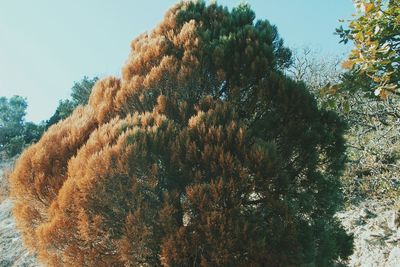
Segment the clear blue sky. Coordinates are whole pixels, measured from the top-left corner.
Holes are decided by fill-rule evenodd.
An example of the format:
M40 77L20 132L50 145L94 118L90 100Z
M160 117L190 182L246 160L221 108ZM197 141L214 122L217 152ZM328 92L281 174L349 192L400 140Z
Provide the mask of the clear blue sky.
M169 0L155 1L149 0L145 1L123 0L116 1L106 0L73 0L65 1L43 0L0 0L0 96L20 95L26 97L29 105L27 119L35 122L48 119L54 112L59 100L68 97L74 81L78 81L86 75L90 77L112 75L120 76L120 70L128 55L131 40L139 34L153 28L163 17L164 12L177 1ZM338 43L338 37L332 34L339 24L338 19L350 18L354 10L351 0L248 0L259 19L267 19L273 24L277 25L279 31L288 46L293 47L310 46L321 50L325 53L341 55L350 49ZM219 0L218 3L232 7L238 4L241 0Z

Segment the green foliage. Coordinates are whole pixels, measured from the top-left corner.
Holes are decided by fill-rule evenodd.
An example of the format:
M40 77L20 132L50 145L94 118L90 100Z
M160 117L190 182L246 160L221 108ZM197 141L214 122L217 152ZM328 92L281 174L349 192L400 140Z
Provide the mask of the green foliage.
M7 157L12 157L20 153L23 149L25 145L24 138L22 135L17 135L19 136L14 136L9 139L7 143L4 147L4 151L5 151Z
M88 103L89 97L93 87L98 80L97 76L91 79L84 75L84 78L78 82L75 82L72 88L71 96L71 100L68 99L64 100L60 100L55 112L46 123L46 128L47 128L61 120L62 120L70 116L77 106L81 105L85 105Z
M22 149L25 143L24 142L23 134L24 130L24 119L26 112L27 104L26 99L19 96L14 96L9 99L2 97L0 99L0 152L5 152L7 156L11 157L19 153Z
M44 130L44 125L42 124L37 125L31 122L25 122L26 109L28 105L26 99L20 96L14 96L9 99L5 97L0 97L0 154L4 153L6 157L12 157L20 153L25 146L39 140Z
M375 95L385 98L391 93L400 94L400 39L399 35L400 29L400 2L397 0L356 0L354 1L358 11L354 19L350 21L348 29L344 29L341 25L337 32L345 44L349 40L353 41L355 46L350 55L348 60L343 63L344 67L351 69L359 75L364 76L369 80L370 85L368 89L374 92Z
M24 117L26 113L27 104L26 99L19 96L14 96L9 99L2 97L0 99L0 127L4 127L7 126L11 128L18 128L14 130L19 131L23 123Z
M349 146L348 150L349 160L344 181L346 192L349 200L357 200L372 197L398 197L400 192L400 182L398 176L398 165L397 152L400 141L398 137L400 116L397 96L400 92L400 2L396 0L354 0L358 12L350 22L347 30L341 27L337 30L342 42L347 43L350 39L355 45L347 61L343 62L343 67L350 69L342 77L340 93L335 95L338 103L345 104L346 110L339 106L335 107L345 118L349 123L350 127L347 136ZM380 100L375 97L380 95Z
M66 99L68 100L60 100L55 112L46 123L47 127L47 128L61 120L62 120L68 117L73 111L76 107L74 103L70 100Z
M98 80L98 77L93 77L95 78L90 79L86 76L84 76L84 78L78 82L75 82L72 88L70 89L72 90L71 95L71 105L75 107L79 105L85 105L87 104L93 87ZM68 102L68 100L65 101Z
M45 129L45 123L43 122L36 124L32 122L25 122L24 125L23 138L24 136L24 143L27 144L35 143L39 140L43 133Z
M317 50L307 47L293 49L292 63L285 71L289 77L299 82L304 82L310 91L316 98L319 106L325 109L331 110L335 110L337 105L347 105L347 102L340 98L338 92L341 81L344 74L343 70L340 66L341 58L330 55L323 55Z

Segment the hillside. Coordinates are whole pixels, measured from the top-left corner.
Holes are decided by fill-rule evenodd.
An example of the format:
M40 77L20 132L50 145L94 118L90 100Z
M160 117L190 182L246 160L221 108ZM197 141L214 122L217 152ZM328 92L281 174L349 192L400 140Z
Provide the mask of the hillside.
M29 254L27 250L23 246L21 236L17 230L16 227L14 218L12 216L12 201L8 198L0 199L0 267L9 267L13 266L18 267L28 267L39 266L36 261L34 257ZM2 162L0 165L0 185L4 186L7 184L3 175L5 170L11 166L11 162Z

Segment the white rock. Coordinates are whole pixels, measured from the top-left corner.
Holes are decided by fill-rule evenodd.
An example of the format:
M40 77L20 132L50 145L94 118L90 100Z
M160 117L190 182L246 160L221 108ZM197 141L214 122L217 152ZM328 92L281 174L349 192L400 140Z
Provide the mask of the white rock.
M400 233L399 229L395 230L389 226L391 218L395 209L394 203L386 201L369 200L357 206L353 206L336 217L341 221L347 232L354 234L354 252L349 260L348 265L352 267L366 266L371 267L393 266L400 267L400 262L398 256L400 243Z
M21 236L16 227L15 222L12 216L12 208L13 204L10 199L7 198L2 201L0 198L0 267L35 267L40 266L36 261L34 257L23 247L22 240ZM0 162L0 183L4 177L1 176L2 172L2 167L6 167L10 166L11 162Z
M394 210L390 212L390 215L387 220L387 224L389 228L393 230L397 230L398 228L397 222L398 218L400 215L398 211Z
M396 267L400 266L400 247L396 247L392 249L384 266L387 267Z

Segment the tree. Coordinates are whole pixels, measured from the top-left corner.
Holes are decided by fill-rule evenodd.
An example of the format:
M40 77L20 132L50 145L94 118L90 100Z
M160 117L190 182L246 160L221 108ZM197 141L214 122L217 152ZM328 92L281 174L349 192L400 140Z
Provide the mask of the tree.
M242 4L230 11L222 6L200 2L181 2L168 11L163 21L150 33L139 36L131 43L132 50L120 79L109 77L96 82L87 105L78 107L69 117L50 128L37 144L24 152L11 175L11 193L15 200L14 213L27 245L38 254L40 259L50 265L81 266L265 266L313 264L325 267L340 257L344 260L351 252L351 239L333 216L342 203L339 178L344 162L343 124L333 112L321 110L305 86L286 77L282 71L290 56L275 28L266 20L254 22L255 15L248 5Z
M304 82L310 91L316 98L320 107L327 109L335 110L339 109L348 111L350 107L347 97L341 91L339 95L340 86L344 72L340 65L342 60L339 56L327 55L322 55L320 51L307 47L293 48L292 64L285 70L289 77L299 82Z
M345 30L342 26L337 30L342 42L346 43L350 40L354 42L354 47L347 61L342 64L348 70L342 77L340 93L335 95L341 99L346 98L347 108L345 114L339 109L351 126L347 138L349 146L348 152L349 158L348 167L344 176L345 187L350 200L369 197L382 197L386 198L398 195L400 190L400 184L397 173L399 156L398 121L400 117L398 101L395 96L399 95L400 78L399 74L400 52L399 26L400 10L400 2L390 0L354 0L357 11L353 20L349 21L349 28ZM379 100L375 96L380 96Z
M7 156L11 157L19 153L22 149L24 145L23 135L24 127L24 118L26 114L27 103L25 99L19 96L14 96L9 99L5 97L0 97L0 151L5 152Z
M55 112L46 123L46 128L47 128L56 123L70 116L76 107L74 103L70 100L66 99L67 100L60 100Z
M72 90L71 95L72 101L75 106L81 105L85 105L87 104L93 87L98 80L99 80L98 77L93 77L95 78L90 79L86 76L84 76L84 78L78 82L75 82L71 90Z
M64 100L60 100L55 112L46 123L47 128L61 120L66 118L71 115L75 108L80 105L86 105L88 102L89 96L91 92L93 87L98 80L98 77L93 77L95 78L89 79L86 75L80 82L75 82L72 88L71 96L71 100L68 99Z
M31 144L39 140L44 130L44 124L36 124L32 122L25 122L26 109L28 105L26 99L20 96L14 96L8 99L5 97L0 97L0 158L3 156L12 157L20 153L27 144Z
M400 2L396 0L354 0L356 6L358 11L355 18L350 21L349 28L345 29L341 26L337 31L345 44L349 40L353 41L355 46L350 55L348 60L344 62L344 66L353 70L356 74L360 75L369 80L370 86L368 88L372 89L375 95L386 98L388 94L399 94L400 82L400 39L399 35L400 25Z
M23 133L24 141L25 144L30 144L35 143L39 140L43 133L45 129L45 121L44 123L43 121L37 124L36 124L32 122L25 122L24 125L24 129Z

